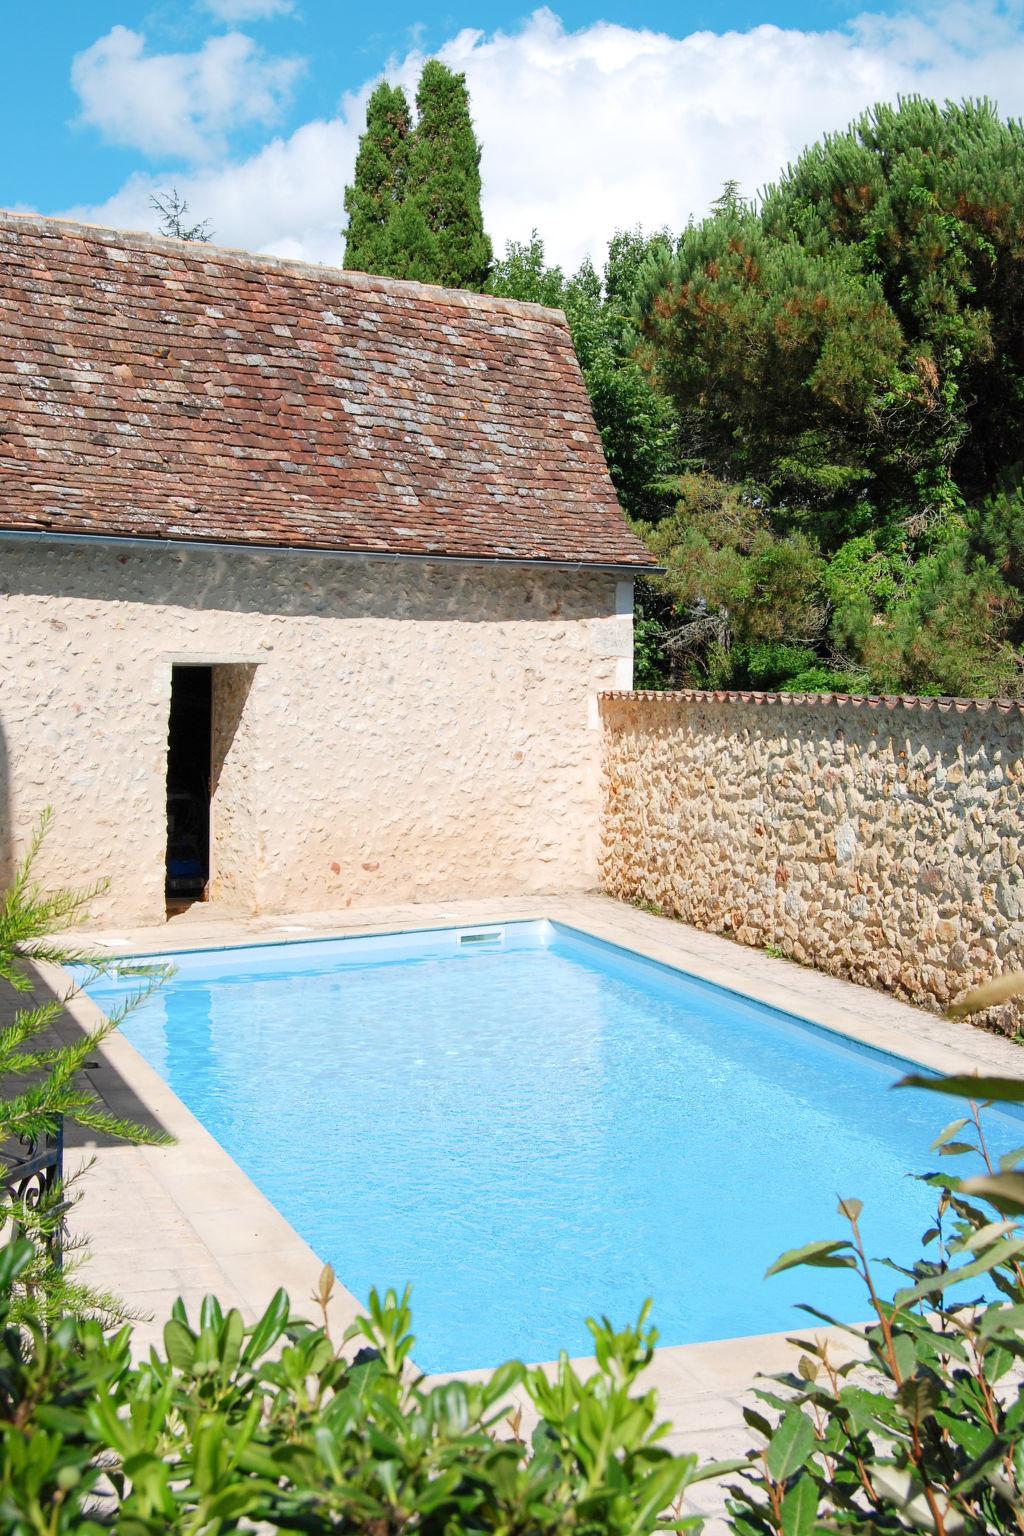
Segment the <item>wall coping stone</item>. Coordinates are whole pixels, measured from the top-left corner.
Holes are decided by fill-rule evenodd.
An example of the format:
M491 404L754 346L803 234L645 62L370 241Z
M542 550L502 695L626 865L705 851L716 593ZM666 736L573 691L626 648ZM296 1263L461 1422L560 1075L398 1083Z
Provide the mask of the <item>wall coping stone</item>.
M602 692L598 697L603 701L722 703L750 703L758 705L812 705L829 704L856 709L882 710L913 709L943 713L988 713L1024 715L1024 700L1000 698L969 698L949 696L881 695L861 695L838 693L765 692L750 690L611 690Z

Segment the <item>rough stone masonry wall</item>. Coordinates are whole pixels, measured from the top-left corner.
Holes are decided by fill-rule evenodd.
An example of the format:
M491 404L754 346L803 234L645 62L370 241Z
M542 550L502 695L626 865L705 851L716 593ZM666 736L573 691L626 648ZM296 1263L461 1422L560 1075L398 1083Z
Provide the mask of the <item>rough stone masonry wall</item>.
M172 664L213 664L212 899L247 912L363 906L385 902L593 887L597 876L600 739L597 694L631 679L631 586L607 572L470 564L382 561L209 549L0 540L0 879L17 857L44 805L55 811L38 872L47 881L81 885L106 877L110 891L93 905L97 918L122 923L161 921L164 914L167 736Z
M993 973L1024 966L1024 705L989 702L691 693L614 693L601 700L604 734L604 802L601 863L604 889L619 898L652 904L693 924L755 946L770 946L824 971L876 985L924 1006L941 1006Z

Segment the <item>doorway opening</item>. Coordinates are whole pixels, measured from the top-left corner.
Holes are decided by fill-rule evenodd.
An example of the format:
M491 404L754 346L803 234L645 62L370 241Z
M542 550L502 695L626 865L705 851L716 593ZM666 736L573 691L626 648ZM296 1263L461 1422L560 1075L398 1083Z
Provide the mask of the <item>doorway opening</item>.
M197 665L174 665L172 669L167 762L167 829L165 894L169 916L208 896L210 872L210 820L212 728L212 667Z

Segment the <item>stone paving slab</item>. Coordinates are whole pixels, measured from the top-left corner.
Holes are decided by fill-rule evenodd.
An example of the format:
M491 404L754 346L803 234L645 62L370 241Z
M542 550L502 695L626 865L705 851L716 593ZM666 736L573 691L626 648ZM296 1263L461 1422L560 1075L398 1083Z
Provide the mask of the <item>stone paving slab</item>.
M140 1351L159 1341L161 1326L178 1294L192 1311L211 1290L252 1320L282 1284L299 1312L312 1317L311 1297L322 1262L128 1042L116 1034L99 1048L87 1075L99 1096L116 1112L132 1115L175 1136L176 1146L140 1149L102 1143L73 1131L69 1136L69 1166L79 1152L94 1158L73 1223L91 1242L83 1277L116 1292L144 1316L135 1333ZM480 900L261 917L226 913L198 906L161 927L91 931L76 939L114 956L543 918L549 918L840 1033L940 1071L993 1071L1024 1078L1024 1052L1011 1042L963 1023L954 1023L875 992L597 895ZM796 1355L783 1334L661 1348L648 1375L672 1429L668 1444L716 1459L739 1455L750 1443L741 1413L756 1374L792 1368ZM97 1022L100 1012L88 999L78 995L69 1000L61 1030L69 1037ZM339 1284L331 1312L332 1329L339 1335L359 1306ZM40 966L38 996L68 996L68 978L52 967ZM723 1490L701 1484L689 1506L716 1517L723 1509ZM0 995L0 1022L16 1000ZM509 1406L525 1405L520 1393Z

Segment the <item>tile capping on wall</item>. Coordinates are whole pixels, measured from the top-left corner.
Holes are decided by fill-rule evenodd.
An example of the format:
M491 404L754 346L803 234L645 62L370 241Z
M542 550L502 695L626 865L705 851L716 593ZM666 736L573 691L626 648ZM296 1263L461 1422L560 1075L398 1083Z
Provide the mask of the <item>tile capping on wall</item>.
M794 705L838 705L843 707L892 710L900 708L959 713L974 712L1024 715L1024 700L997 698L970 698L947 696L883 695L861 695L834 693L763 692L751 690L684 690L606 690L599 695L601 701L622 700L669 703L678 701Z

